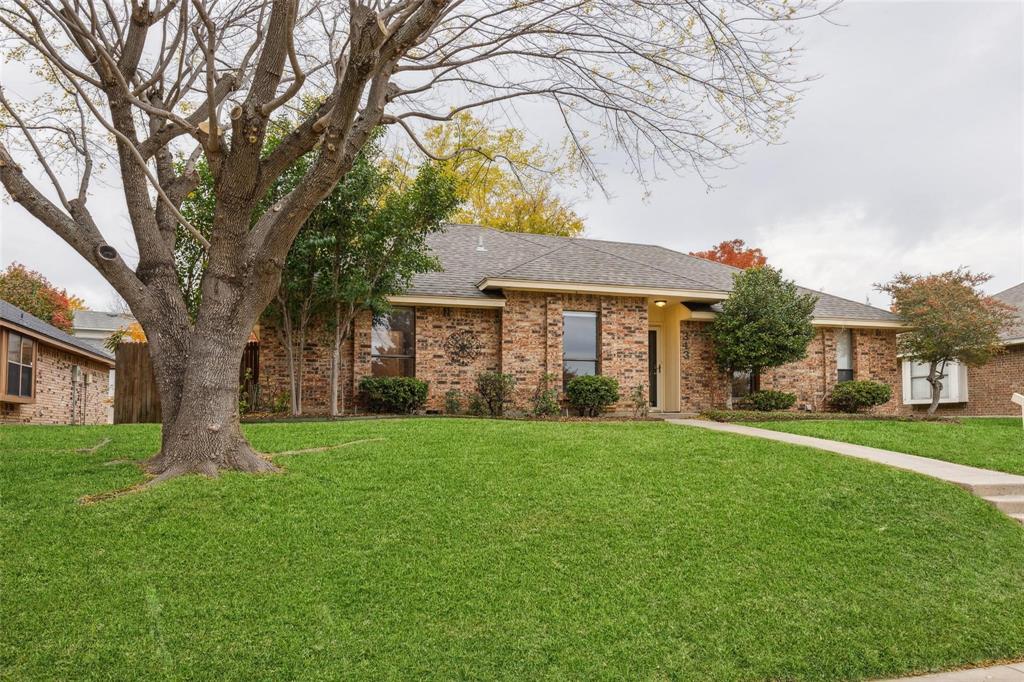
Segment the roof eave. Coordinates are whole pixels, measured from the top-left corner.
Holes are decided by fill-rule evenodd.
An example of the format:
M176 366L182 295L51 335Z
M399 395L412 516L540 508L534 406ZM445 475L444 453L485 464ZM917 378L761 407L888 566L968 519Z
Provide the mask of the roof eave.
M713 290L698 290L624 285L614 284L615 285L569 281L556 281L485 277L476 284L478 290L501 289L560 293L618 295L622 296L643 297L653 296L682 298L689 301L708 302L716 302L724 300L729 296L729 292Z
M19 333L60 349L76 354L84 356L112 367L116 364L114 359L104 355L76 346L23 326L15 322L5 319L0 320L0 326L7 327Z

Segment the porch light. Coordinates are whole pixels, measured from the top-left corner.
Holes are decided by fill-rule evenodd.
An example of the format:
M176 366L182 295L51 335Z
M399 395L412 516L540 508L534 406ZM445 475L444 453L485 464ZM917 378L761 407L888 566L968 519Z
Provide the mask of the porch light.
M654 302L655 306L660 307L658 308L664 307L668 304L666 300L655 300Z

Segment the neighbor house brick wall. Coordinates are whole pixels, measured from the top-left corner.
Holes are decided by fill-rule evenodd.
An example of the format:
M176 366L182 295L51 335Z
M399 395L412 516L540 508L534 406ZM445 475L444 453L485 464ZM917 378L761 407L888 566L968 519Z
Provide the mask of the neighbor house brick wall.
M109 391L109 367L100 362L50 346L41 341L37 341L35 377L35 403L0 403L0 423L67 424L100 424L111 423L110 408L112 401ZM76 365L80 367L78 382L73 380L73 369Z
M973 416L1020 415L1020 408L1009 401L1013 393L1024 393L1024 345L1006 346L1004 352L998 355L983 367L967 368L968 403L940 404L937 414L955 416ZM927 405L903 406L909 408L915 413L924 413L927 409Z

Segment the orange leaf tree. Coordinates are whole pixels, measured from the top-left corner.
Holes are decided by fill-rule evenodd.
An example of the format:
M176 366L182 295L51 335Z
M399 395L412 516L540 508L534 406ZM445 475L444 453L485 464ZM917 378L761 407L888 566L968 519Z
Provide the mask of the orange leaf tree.
M742 269L765 266L767 260L760 248L747 248L743 239L734 239L722 242L711 249L697 252L691 252L690 255L725 264Z
M69 296L65 289L59 289L40 273L29 269L18 263L12 263L4 272L0 273L0 298L45 321L67 332L71 332L74 311L82 308L80 298Z

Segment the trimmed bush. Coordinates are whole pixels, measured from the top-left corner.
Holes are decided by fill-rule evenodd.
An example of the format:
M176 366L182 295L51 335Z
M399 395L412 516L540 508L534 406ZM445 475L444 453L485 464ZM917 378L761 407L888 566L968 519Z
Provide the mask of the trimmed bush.
M566 389L567 398L572 406L579 410L582 416L596 417L619 400L619 384L614 378L603 376L578 376L571 379L568 383Z
M512 402L512 396L516 381L512 375L498 372L484 372L478 375L476 382L477 392L488 413L493 417L503 416L505 406Z
M796 394L770 390L757 391L742 399L738 403L741 408L762 412L787 410L795 404L796 400Z
M481 417L487 415L487 408L479 394L474 393L468 398L467 412L471 415Z
M836 385L830 397L830 403L837 409L844 412L854 413L862 409L872 407L883 404L889 401L892 395L891 387L883 383L871 381L848 381Z
M428 390L428 383L412 377L364 377L360 383L360 388L366 397L368 405L370 410L377 413L389 413L408 414L423 407L426 402Z

